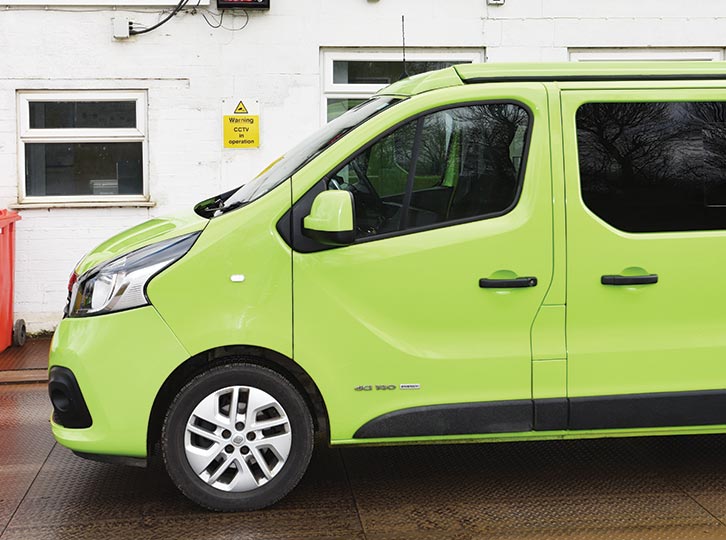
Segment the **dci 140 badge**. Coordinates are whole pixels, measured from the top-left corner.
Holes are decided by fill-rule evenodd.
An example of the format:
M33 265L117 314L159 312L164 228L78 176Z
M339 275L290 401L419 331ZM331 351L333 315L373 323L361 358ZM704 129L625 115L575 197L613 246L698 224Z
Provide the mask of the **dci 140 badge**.
M421 385L417 383L410 383L408 384L403 384L397 385L393 384L387 385L360 385L355 387L354 390L359 392L376 391L393 391L397 389L404 390L419 390L421 387Z

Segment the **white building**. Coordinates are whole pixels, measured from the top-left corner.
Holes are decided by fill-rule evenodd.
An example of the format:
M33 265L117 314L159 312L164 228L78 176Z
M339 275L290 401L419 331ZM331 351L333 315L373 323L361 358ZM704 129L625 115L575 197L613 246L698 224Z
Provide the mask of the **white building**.
M172 0L127 0L119 7L116 0L16 0L0 7L0 207L18 209L23 217L17 228L15 311L35 331L54 328L61 315L69 272L83 254L108 236L153 216L170 213L242 183L335 113L401 75L401 15L405 15L406 56L412 70L461 62L558 61L617 59L722 59L726 45L726 11L723 0L701 0L690 5L672 0L578 0L458 0L446 2L427 0L271 0L270 10L218 10L214 0L192 0L175 16L153 31L123 39L129 20L136 31L162 20L177 3ZM223 148L223 115L232 115L240 101L260 118L260 148Z

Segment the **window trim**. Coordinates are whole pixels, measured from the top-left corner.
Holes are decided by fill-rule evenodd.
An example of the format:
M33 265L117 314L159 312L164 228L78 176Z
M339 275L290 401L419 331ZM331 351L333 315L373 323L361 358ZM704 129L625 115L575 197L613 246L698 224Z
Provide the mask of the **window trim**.
M339 49L321 48L322 105L321 110L322 124L327 123L327 99L367 99L388 85L384 84L337 84L333 82L333 69L335 61L368 61L373 62L400 61L402 57L401 48L373 48ZM435 62L440 61L462 63L480 63L485 61L484 48L461 47L443 48L419 48L406 48L406 60L414 62L425 61Z
M518 185L513 202L505 209L497 212L410 228L358 238L349 246L334 246L319 244L314 248L310 245L301 250L297 247L308 238L302 235L302 220L297 221L290 219L291 241L286 241L295 252L306 253L349 247L370 242L475 222L486 220L503 216L513 211L520 201L524 186L524 180L527 170L536 118L533 110L524 102L514 99L500 99L488 100L484 99L459 102L442 105L420 112L398 122L377 135L339 161L331 168L295 202L278 224L278 231L286 216L290 216L296 210L300 211L303 204L312 204L312 198L308 197L310 193L320 188L320 184L332 174L354 158L390 134L409 122L416 122L428 115L444 110L469 106L507 104L514 105L522 108L528 114L528 123L523 146L523 157L517 179Z
M29 90L17 92L18 122L18 206L29 206L36 207L78 204L85 207L90 203L149 203L148 172L148 141L147 90ZM27 194L25 162L25 143L84 143L105 142L113 143L140 142L142 146L142 193L135 195L73 195L51 196L31 196ZM135 101L137 128L80 128L34 129L30 127L30 103L38 101L73 101L78 102Z

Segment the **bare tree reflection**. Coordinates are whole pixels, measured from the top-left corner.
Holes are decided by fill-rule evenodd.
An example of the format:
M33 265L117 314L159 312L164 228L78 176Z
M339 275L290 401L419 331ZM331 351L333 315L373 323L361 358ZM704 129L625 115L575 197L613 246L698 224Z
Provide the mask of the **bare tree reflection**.
M723 103L711 102L686 103L676 102L655 103L592 103L581 106L576 117L581 183L584 202L599 215L615 226L630 231L686 230L726 228L726 213L712 210L714 197L726 200L724 171L726 167L726 108ZM720 189L725 197L718 195Z

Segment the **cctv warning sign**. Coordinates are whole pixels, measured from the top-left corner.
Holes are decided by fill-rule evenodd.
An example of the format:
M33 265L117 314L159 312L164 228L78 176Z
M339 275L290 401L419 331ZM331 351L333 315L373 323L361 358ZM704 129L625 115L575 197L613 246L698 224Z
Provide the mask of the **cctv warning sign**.
M233 114L223 116L223 136L225 148L259 148L260 144L260 129L259 102L256 100L246 100L247 106L243 101L225 102L223 106L227 111L233 112Z
M224 127L224 148L259 148L259 115L226 115L223 117Z

